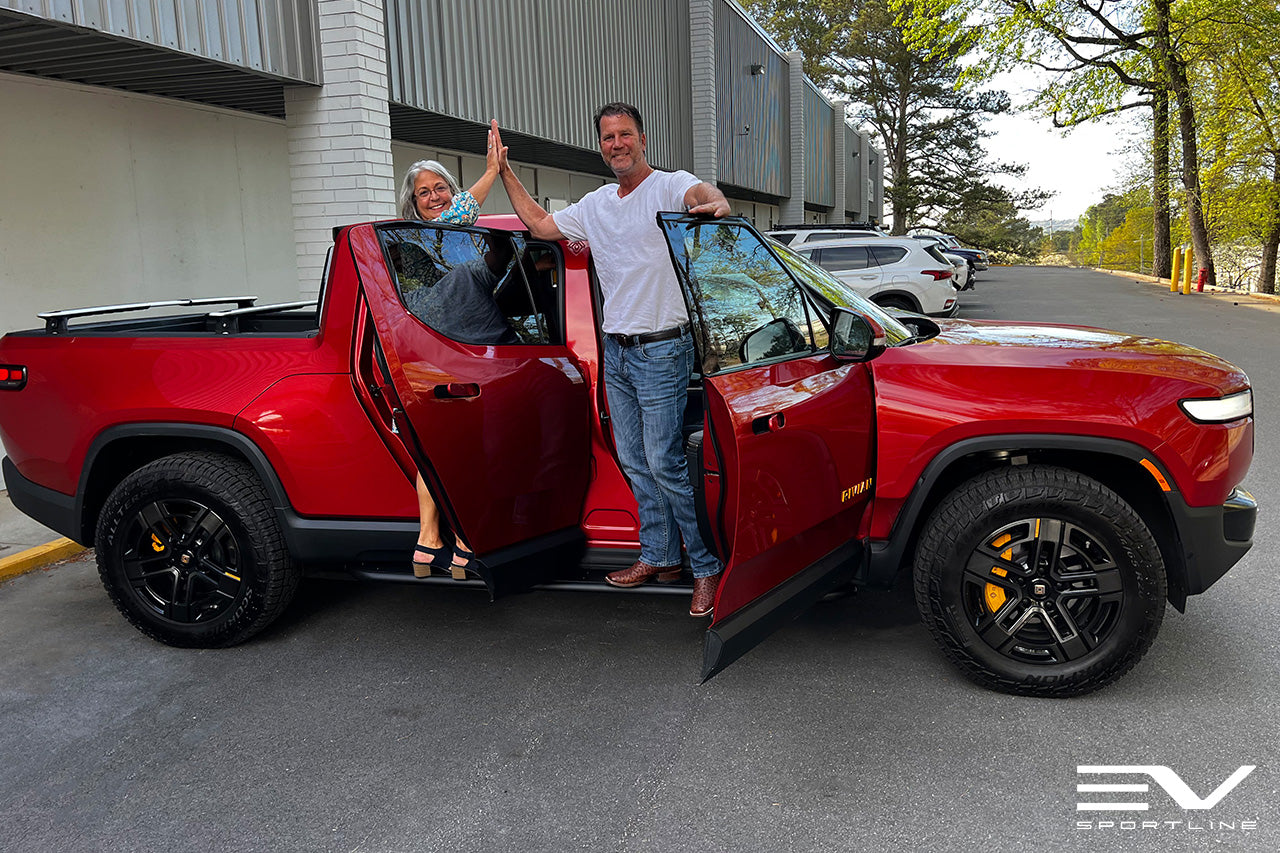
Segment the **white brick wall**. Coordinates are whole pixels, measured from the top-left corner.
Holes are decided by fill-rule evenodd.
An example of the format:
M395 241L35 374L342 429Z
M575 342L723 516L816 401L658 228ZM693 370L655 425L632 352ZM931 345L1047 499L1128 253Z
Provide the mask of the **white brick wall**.
M717 117L715 40L714 17L714 0L690 0L690 31L693 139L693 173L703 180L715 184L718 180L718 136Z
M791 159L790 194L781 204L781 217L784 225L805 222L804 202L805 174L804 152L805 148L804 100L805 89L803 69L803 54L799 50L785 53L789 63L790 133Z
M319 8L323 87L286 87L286 117L295 241L300 292L315 296L333 226L395 216L395 178L391 158L387 61L385 45L383 3L379 0L320 0Z

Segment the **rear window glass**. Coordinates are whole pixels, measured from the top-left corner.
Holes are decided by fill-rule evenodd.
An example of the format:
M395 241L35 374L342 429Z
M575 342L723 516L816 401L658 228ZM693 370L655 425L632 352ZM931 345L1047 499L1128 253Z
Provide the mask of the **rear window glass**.
M873 246L870 250L874 259L879 265L884 266L892 264L901 260L906 256L907 252L906 248L895 246Z

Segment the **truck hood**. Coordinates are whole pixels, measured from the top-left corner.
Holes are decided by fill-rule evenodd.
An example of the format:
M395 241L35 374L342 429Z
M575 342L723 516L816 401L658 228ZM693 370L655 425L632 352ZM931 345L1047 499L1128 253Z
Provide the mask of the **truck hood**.
M1180 379L1212 387L1225 394L1249 387L1248 376L1236 366L1217 356L1191 346L1156 338L1088 327L1043 323L1010 323L975 320L938 321L941 333L928 341L914 345L928 361L991 366L1016 364L1022 367L1122 372Z

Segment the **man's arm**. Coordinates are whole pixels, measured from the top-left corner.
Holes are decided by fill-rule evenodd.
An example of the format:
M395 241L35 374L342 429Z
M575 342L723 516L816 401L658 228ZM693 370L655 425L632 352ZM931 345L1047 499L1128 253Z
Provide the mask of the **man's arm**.
M499 173L507 194L516 213L534 237L544 240L557 240L564 239L551 214L545 211L528 193L507 160L507 148L503 146L495 119L491 125L491 134L495 148L499 152L500 166Z
M715 217L722 217L730 213L730 207L726 198L718 188L708 182L701 182L688 190L684 197L684 203L689 213L707 215Z

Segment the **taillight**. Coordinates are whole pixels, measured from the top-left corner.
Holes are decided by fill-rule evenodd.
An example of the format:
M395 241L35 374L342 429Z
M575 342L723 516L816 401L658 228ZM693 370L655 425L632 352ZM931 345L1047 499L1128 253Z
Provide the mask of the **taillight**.
M949 270L923 270L921 274L931 276L936 281L941 281L949 279L953 276L953 271Z
M27 378L27 373L26 368L22 366L0 365L0 389L7 390L18 390L25 386Z

